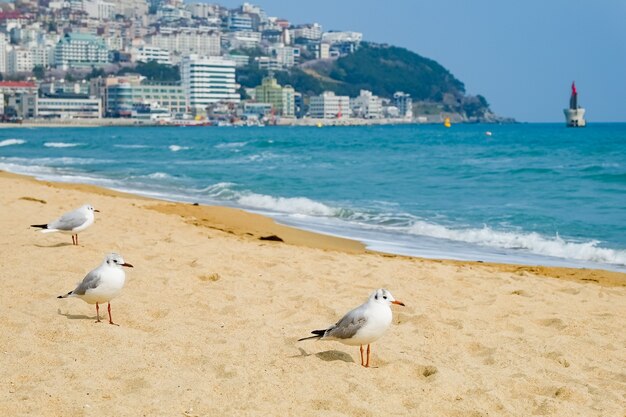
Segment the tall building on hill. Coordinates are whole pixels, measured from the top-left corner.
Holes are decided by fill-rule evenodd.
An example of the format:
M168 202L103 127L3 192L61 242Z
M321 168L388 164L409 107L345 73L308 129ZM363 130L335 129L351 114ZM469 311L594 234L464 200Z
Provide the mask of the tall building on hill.
M187 105L190 112L197 113L204 113L208 105L221 102L232 103L238 103L240 100L240 96L237 92L237 84L235 78L235 69L236 65L234 61L224 59L220 57L201 57L197 55L190 55L183 58L181 62L181 79L183 88L187 98Z
M67 33L59 42L56 46L55 51L55 66L65 68L80 66L86 67L103 65L109 61L108 50L104 41L101 37L91 35L75 33Z

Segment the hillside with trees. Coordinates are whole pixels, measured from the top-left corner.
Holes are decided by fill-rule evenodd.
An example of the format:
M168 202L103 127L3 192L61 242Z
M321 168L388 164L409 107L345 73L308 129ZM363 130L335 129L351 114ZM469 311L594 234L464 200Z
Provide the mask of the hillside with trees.
M360 90L369 90L374 94L384 98L391 98L395 92L400 91L410 94L416 104L416 108L435 106L442 111L458 113L467 119L483 121L493 116L485 97L465 95L465 85L437 62L400 47L363 42L355 53L333 60L313 60L305 62L289 71L278 71L274 74L281 85L289 84L297 91L307 95L316 95L326 90L333 91L338 94L354 97L359 95ZM252 64L238 72L238 82L245 87L253 87L259 84L266 72L254 68Z

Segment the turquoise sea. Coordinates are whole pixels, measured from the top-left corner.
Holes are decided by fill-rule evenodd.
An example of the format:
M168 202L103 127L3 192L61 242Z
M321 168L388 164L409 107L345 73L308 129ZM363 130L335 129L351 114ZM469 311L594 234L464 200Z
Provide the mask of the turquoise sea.
M626 124L591 124L583 129L569 129L560 124L516 124L508 125L455 125L448 129L438 125L351 127L195 127L9 128L0 130L0 169L48 180L87 183L164 199L239 207L272 216L284 224L360 240L375 250L428 257L600 268L626 271Z

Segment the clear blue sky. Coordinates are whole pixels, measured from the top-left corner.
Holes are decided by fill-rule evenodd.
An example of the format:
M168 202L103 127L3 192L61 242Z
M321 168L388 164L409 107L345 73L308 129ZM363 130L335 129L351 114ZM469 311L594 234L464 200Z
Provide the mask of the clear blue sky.
M351 30L363 32L365 40L397 45L438 61L464 83L469 94L483 94L497 114L531 122L563 122L562 109L568 106L571 82L575 79L579 93L579 104L587 109L588 122L626 121L626 0L389 0L385 1L363 0L318 0L304 1L258 0L248 2L262 7L269 15L285 18L294 23L320 23L324 30ZM241 5L243 1L221 0L205 1L231 8Z

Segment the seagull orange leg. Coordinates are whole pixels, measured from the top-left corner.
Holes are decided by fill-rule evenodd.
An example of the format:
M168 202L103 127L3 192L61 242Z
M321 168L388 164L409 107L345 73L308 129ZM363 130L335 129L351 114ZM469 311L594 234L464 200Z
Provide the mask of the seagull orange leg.
M71 237L72 237L72 245L73 245L77 244L75 242L75 238L73 233Z
M76 245L78 245L79 244L78 239L78 234L75 235Z
M361 362L361 366L364 366L364 359L363 354L364 350L363 349L363 345L360 345L360 352Z
M368 344L367 349L367 360L365 366L365 367L369 367L370 355L370 344Z
M108 310L109 320L109 324L118 325L112 321L111 312L111 306L109 302L108 304Z
M96 304L97 318L96 322L100 322L99 313L99 305L97 301Z

